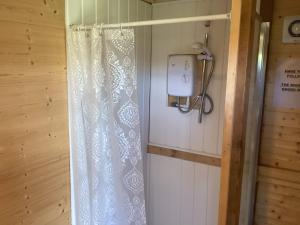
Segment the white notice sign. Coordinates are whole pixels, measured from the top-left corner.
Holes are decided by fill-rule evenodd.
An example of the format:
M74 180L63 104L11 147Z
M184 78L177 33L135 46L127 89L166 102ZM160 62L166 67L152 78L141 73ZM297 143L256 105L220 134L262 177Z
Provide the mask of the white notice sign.
M275 107L292 108L296 108L300 109L300 58L299 60L291 59L287 59L279 68L276 72L276 78L274 90L273 101Z

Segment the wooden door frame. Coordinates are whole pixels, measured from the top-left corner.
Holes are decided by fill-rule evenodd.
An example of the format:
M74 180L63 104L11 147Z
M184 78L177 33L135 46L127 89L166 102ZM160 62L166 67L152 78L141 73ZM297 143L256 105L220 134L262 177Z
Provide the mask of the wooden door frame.
M225 107L224 130L221 165L221 181L220 192L219 215L219 225L239 225L240 204L242 184L242 179L244 162L245 138L247 111L248 96L250 80L252 48L252 44L254 36L254 26L256 11L256 0L232 0L232 14L230 31L229 50L227 77L225 103Z

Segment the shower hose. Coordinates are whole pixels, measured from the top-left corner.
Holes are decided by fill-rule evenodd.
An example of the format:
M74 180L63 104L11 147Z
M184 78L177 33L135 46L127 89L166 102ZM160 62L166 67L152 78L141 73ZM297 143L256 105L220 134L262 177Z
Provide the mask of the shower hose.
M198 119L200 124L202 121L203 115L207 115L213 112L214 108L214 105L212 97L208 94L207 95L207 90L209 86L214 71L215 61L213 55L211 60L203 59L203 72L202 77L203 75L202 82L202 89L199 94L199 95L192 97L188 97L188 107L183 107L181 104L181 98L183 97L178 97L178 108L181 113L188 113L192 111L196 105L199 105L199 117ZM206 66L208 61L211 61L211 65L210 70L208 76L206 76ZM210 106L207 110L207 100Z

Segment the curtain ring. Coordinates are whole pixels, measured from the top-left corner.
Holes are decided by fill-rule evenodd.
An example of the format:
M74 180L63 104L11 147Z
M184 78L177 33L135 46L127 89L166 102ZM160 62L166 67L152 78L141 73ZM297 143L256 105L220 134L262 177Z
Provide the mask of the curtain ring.
M102 36L103 32L103 27L104 23L101 23L100 26L99 36Z
M88 37L89 37L87 30L87 25L84 25L85 36Z
M123 36L123 25L124 24L120 23L120 28L121 36Z

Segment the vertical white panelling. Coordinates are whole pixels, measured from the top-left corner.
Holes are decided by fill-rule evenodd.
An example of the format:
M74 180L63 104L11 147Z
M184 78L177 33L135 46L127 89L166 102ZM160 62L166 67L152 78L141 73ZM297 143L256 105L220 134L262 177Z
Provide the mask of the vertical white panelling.
M211 166L208 167L207 186L207 220L206 225L217 225L218 223L218 216L219 202L220 182L220 168L219 168Z
M194 186L195 178L195 164L187 161L181 161L182 166L181 171L181 178L180 182L181 184L180 203L180 224L193 224L194 205L195 185Z
M110 23L127 22L128 20L135 21L139 19L137 15L138 11L138 7L140 7L140 11L145 11L140 14L141 18L149 20L151 19L151 5L140 0L66 0L66 25L75 24L81 24L82 20L82 1L83 1L83 18L84 24L95 24L95 12L98 12L98 23ZM95 8L97 4L97 9Z
M181 185L182 173L181 164L181 160L174 160L171 158L164 157L167 159L164 163L164 168L167 172L167 176L162 178L168 182L167 190L166 188L165 193L166 194L161 195L160 203L164 196L167 196L165 205L167 209L164 221L167 222L162 224L171 224L180 225L180 207L181 203L180 194L182 189Z
M148 196L148 225L217 225L218 215L219 186L220 174L220 168L205 165L156 155L149 154L148 159L148 182L149 187Z
M109 18L107 17L109 17L108 10L109 12L108 7L108 1L106 0L99 0L98 7L98 11L97 9L99 20L100 20L99 23L108 23Z
M152 52L151 75L150 120L150 143L156 145L193 150L215 155L221 155L221 148L226 77L228 32L226 21L211 22L211 28L205 28L204 22L155 26L152 30ZM148 218L149 225L217 225L218 220L220 168L205 165L176 159L172 159L161 156L149 155L148 166ZM195 53L191 47L193 43L203 41L205 32L210 32L209 45L216 58L216 65L213 79L207 92L214 98L215 110L211 115L205 117L203 124L198 124L198 115L196 111L187 115L180 114L176 108L167 107L167 59L169 54L184 53ZM228 12L228 1L218 0L189 0L155 4L153 8L153 19L193 16Z
M207 118L204 119L202 124L200 126L198 123L198 114L197 112L193 112L190 116L190 135L191 133L189 140L189 149L197 151L205 151L204 148L204 135L207 130L206 129ZM194 42L203 42L205 35L205 34L208 30L209 29L205 28L204 23L195 23L195 29L192 31L191 36L194 36ZM193 11L194 15L205 15L209 14L209 1L195 1L194 4L194 9ZM210 151L212 150L211 148ZM214 152L209 152L212 153Z
M144 54L144 73L143 94L143 120L142 139L143 149L147 149L149 133L149 124L150 114L149 116L150 108L150 83L151 63L151 27L145 27L144 46L144 48L145 52L150 53L150 54ZM148 162L147 158L147 154L145 154L144 166L145 182L145 186L146 200L148 199L147 194L149 191L148 186L149 188L147 176L148 175L147 168L147 162ZM148 20L152 18L152 6L147 4L145 6L145 15L144 19ZM148 212L148 201L146 201L146 212Z
M136 39L136 62L137 70L138 78L137 76L138 86L139 103L140 109L141 125L143 128L145 123L144 118L144 106L143 101L144 103L144 85L145 79L144 68L145 62L144 58L145 46L145 28L143 27L137 27L136 29L135 27ZM144 3L140 1L137 1L137 6L136 10L137 20L144 20L145 14L145 12ZM144 131L142 131L142 139L144 139Z
M227 35L226 21L217 21L212 23L209 29L205 27L203 22L182 24L165 25L153 27L152 71L151 85L150 134L150 144L159 145L168 147L188 149L194 151L198 151L219 156L221 147L219 144L222 137L220 130L224 127L222 125L225 90L223 87L226 77L226 64L223 63L227 54L227 46L225 43ZM184 53L195 53L192 48L192 44L199 41L203 42L204 34L209 31L209 45L216 59L215 71L208 90L208 94L212 96L214 101L215 109L211 115L205 116L202 124L197 123L198 113L196 110L186 116L182 114L175 108L167 107L167 59L169 54ZM227 12L227 1L215 0L210 1L204 0L196 0L194 1L183 1L155 4L153 7L153 19L193 16Z
M128 13L129 17L129 21L137 21L138 17L137 16L138 0L127 0L130 2L128 3L129 5Z
M224 108L225 96L226 78L228 51L228 41L229 25L228 21L220 21L216 22L211 22L211 26L209 31L210 37L210 43L209 45L216 58L216 64L214 72L214 79L212 79L211 87L209 89L209 94L213 97L215 105L215 109L211 116L208 116L206 125L205 129L204 142L204 149L214 149L214 154L221 155L221 146L220 144L223 139L223 126ZM229 11L227 1L223 1L223 4L220 4L220 0L212 0L210 6L210 13L221 13ZM207 141L213 136L217 137L215 141Z
M108 0L109 8L109 23L118 23L122 21L119 21L119 17L118 6L119 0Z
M84 1L83 7L84 5L84 24L94 24L95 22L95 11L96 13L95 8L95 0L88 1L84 0L83 3Z
M150 83L150 70L151 38L151 32L149 32L149 28L143 27L135 27L136 41L136 62L137 70L138 78L137 76L140 115L141 127L141 136L142 146L145 153L147 148L148 141L149 119L149 105ZM145 20L151 20L151 6L143 1L135 0L134 1L130 0L127 4L129 4L129 8L125 8L129 11L129 16L130 21ZM147 175L147 165L146 153L144 155L144 172L145 178ZM147 193L147 179L145 179L145 183L146 191Z
M190 33L182 33L183 29L189 29L190 25L186 23L187 27L183 28L184 24L173 24L169 25L153 26L152 36L153 40L152 45L151 96L150 111L150 141L151 143L163 145L180 148L184 148L189 142L190 133L188 115L180 115L175 108L167 107L167 88L166 81L167 67L166 67L169 54L173 54L184 51L185 39L188 38L194 28L190 29ZM178 12L182 16L188 16L187 9L189 6L183 3L179 4L172 4L171 8L169 4L154 5L153 12L153 19L160 19L170 17L170 18L178 16ZM191 53L193 49L186 50Z
M181 119L181 115L177 113L176 109L167 107L168 111L170 111L166 113L162 111L161 113L166 115L168 124L161 124L165 126L163 130L168 130L168 134L167 141L172 146L176 145L175 147L183 148L189 144L190 129L189 128L189 122L187 119ZM166 54L175 54L183 51L187 51L186 45L191 38L188 34L194 29L191 26L191 22L186 24L173 24L172 26L168 26L168 31L170 35L167 34L166 42L169 42L171 36L172 40L168 46ZM167 15L173 18L179 16L180 17L184 17L188 16L191 9L190 3L183 3L179 4L175 4L173 9L170 10L169 5L165 4L163 12L169 11L171 15ZM167 70L166 65L167 58L164 54L159 57L164 58L165 64L161 65L165 68L164 73L159 75L165 78ZM165 101L165 107L167 100L167 94L164 95ZM170 119L169 115L173 115L174 120ZM167 93L166 89L167 87L164 81L165 89L165 93ZM160 28L164 29L165 25ZM155 82L151 83L156 87L155 86ZM164 129L167 127L171 129ZM174 137L176 137L176 141L175 142ZM164 45L167 43L161 43ZM185 115L186 118L189 116ZM164 110L162 107L161 110Z
M149 205L148 224L151 225L180 225L180 210L181 172L181 160L173 159L154 155L150 155L150 162L151 166L150 173L150 181L156 181L149 184L150 188L149 199L148 197Z
M195 192L194 197L194 201L193 206L194 204L193 217L193 225L207 225L206 221L207 217L206 218L207 212L207 204L208 195L207 197L208 189L207 191L208 186L207 184L208 170L208 166L200 164L196 164L195 167L195 173L194 188Z
M152 213L152 217L149 224L169 224L180 225L180 202L181 184L180 180L182 175L181 172L181 160L173 160L169 158L165 157L154 156L152 159L155 165L158 165L155 163L159 162L158 169L156 174L157 178L156 177L152 177L156 182L151 182L151 186L155 187L152 193L152 189L150 187L150 192L154 195L150 195L150 200L149 198ZM154 196L153 202L152 200L152 196ZM153 170L155 168L152 164Z
M128 5L129 0L119 0L120 14L120 20L123 22L127 22L128 20L128 11L129 3Z

